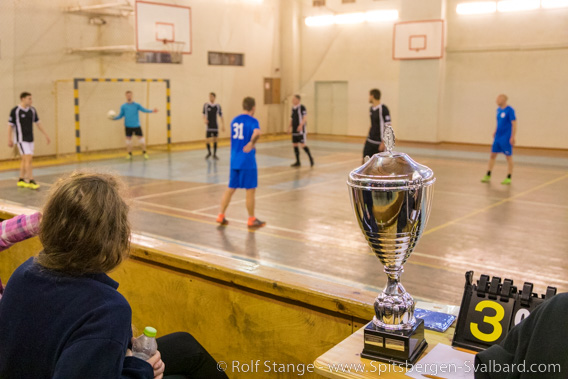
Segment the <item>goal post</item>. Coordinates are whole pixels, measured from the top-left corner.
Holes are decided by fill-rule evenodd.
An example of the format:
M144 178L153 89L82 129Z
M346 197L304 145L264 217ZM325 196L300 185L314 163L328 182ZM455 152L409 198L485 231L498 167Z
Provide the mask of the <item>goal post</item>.
M73 78L73 85L74 109L75 131L75 145L77 154L81 154L81 124L82 120L81 113L81 95L80 84L93 82L108 83L165 83L166 115L166 129L167 147L169 151L171 147L171 102L170 79L156 79L134 78ZM108 109L100 109L101 117L105 118L104 113L105 115Z

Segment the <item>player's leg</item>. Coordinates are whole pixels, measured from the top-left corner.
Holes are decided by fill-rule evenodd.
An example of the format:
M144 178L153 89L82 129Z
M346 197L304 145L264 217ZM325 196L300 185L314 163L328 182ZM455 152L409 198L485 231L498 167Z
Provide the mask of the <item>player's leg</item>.
M138 142L143 152L144 159L149 159L149 157L146 150L146 144L145 139L143 135L141 127L136 129L135 133L138 138Z
M33 152L32 150L31 154L26 155L27 159L26 166L27 164L26 171L27 177L29 178L28 185L29 188L34 189L39 189L40 185L35 182L33 175Z
M511 153L510 155L506 155L506 157L508 168L508 174L507 178L500 183L506 185L511 184L511 178L513 170L513 158Z
M363 156L362 163L365 163L365 158L367 157L371 157L379 152L379 146L378 144L374 144L370 142L367 140L365 143L363 151Z
M312 156L309 148L306 143L307 141L305 133L303 136L301 145L306 154L308 155L310 162L311 167L315 166L314 165L314 160Z
M232 188L228 187L224 193L221 200L220 212L217 218L216 222L217 222L222 225L226 225L229 223L228 222L225 217L225 213L230 203L232 197L236 190L236 188Z
M481 181L485 183L490 182L491 177L491 173L494 167L498 152L492 152L490 156L489 162L488 165L488 170L486 174L482 179Z
M224 193L222 197L221 202L220 211L216 221L222 225L227 225L228 223L225 217L225 212L229 205L232 197L235 192L237 188L240 188L241 174L241 170L230 169L230 177L228 187Z
M210 158L212 154L211 153L211 143L212 137L211 139L212 133L210 132L206 132L206 145L208 153L205 158L206 159Z
M21 143L23 153L22 157L23 169L23 177L26 181L19 186L33 189L37 189L40 187L35 181L33 177L32 165L33 153L33 143L23 142L25 143Z
M299 167L301 166L300 157L299 146L301 141L299 139L297 135L292 134L292 142L295 156L296 160L295 163L292 164L291 167Z
M18 148L20 151L21 162L20 163L20 171L19 180L17 184L18 187L27 187L26 176L26 165L25 156L22 151L20 145L21 144L18 144Z
M491 178L491 173L495 164L496 159L498 153L504 153L504 151L501 146L498 140L496 139L495 139L492 146L490 158L488 165L488 170L486 174L482 179L481 181L485 183L489 182Z
M217 160L219 159L217 156L217 148L218 132L215 132L213 138L212 137L213 145L213 159Z
M127 152L126 160L127 159L129 160L132 159L132 142L133 128L131 128L125 127L125 144Z
M263 227L267 224L255 217L255 197L258 179L258 174L257 169L252 169L250 170L244 170L244 174L242 178L242 187L246 188L246 204L247 210L249 217L247 223L248 227L255 228Z
M254 213L255 207L255 188L251 188L253 189L247 189L246 192L246 205L248 214L250 220L250 218L254 219L255 217Z

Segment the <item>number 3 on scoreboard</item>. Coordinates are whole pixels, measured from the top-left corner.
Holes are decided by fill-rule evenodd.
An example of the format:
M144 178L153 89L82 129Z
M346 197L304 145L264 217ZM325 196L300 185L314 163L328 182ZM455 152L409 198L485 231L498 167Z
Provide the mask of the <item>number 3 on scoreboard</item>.
M478 303L475 308L475 311L480 312L487 308L490 308L496 311L495 316L484 316L483 322L488 324L493 327L493 332L488 334L480 331L477 323L471 322L470 325L470 331L474 337L481 341L488 342L493 342L497 340L501 336L503 332L503 328L501 322L505 315L505 311L502 305L496 302L485 300Z

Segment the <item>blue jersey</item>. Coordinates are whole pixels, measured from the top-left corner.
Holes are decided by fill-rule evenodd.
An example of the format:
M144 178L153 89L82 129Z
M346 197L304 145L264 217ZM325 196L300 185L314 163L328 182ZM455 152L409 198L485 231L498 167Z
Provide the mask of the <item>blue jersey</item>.
M516 120L515 112L513 108L509 106L497 109L497 128L495 136L495 140L505 140L509 141L511 137L512 133L512 121Z
M248 153L243 152L243 149L251 140L254 130L260 128L258 120L251 116L243 114L233 119L231 126L231 169L255 169L257 168L255 156L255 149L254 149Z
M121 119L123 116L125 119L124 123L126 128L135 128L140 127L139 112L140 111L147 113L152 113L153 111L145 108L138 103L134 102L129 103L127 102L122 105L120 110L120 114L113 119L116 120Z

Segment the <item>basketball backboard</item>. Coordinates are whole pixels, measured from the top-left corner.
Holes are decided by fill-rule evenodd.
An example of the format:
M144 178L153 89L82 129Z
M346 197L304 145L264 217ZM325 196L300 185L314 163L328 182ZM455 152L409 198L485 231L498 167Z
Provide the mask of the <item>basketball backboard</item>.
M393 43L393 59L397 60L420 59L439 59L443 57L444 41L444 24L443 20L431 20L427 21L402 22L394 24Z
M181 54L191 54L192 50L191 25L191 8L183 6L157 3L137 0L135 9L136 25L136 48L138 52L169 52L167 42L175 42L181 46Z

